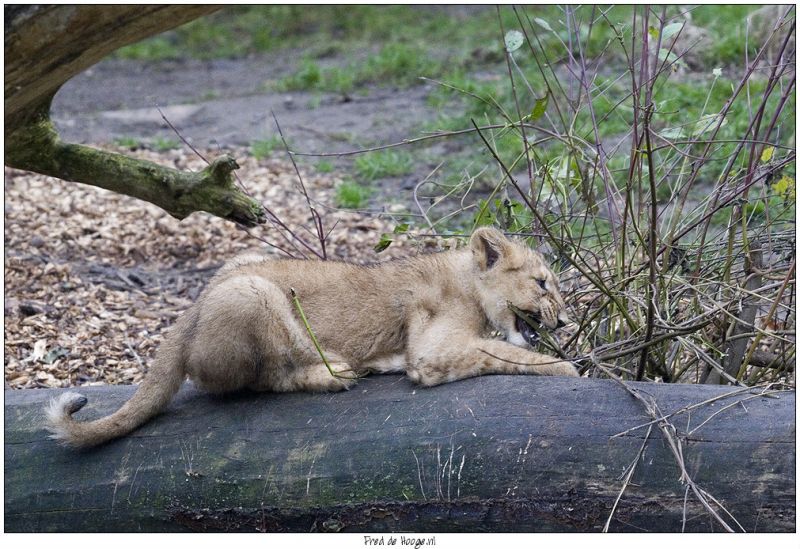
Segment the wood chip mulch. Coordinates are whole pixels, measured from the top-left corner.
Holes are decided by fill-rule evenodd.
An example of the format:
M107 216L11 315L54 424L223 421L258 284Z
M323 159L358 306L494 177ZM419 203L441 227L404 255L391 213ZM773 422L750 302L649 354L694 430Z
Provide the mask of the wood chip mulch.
M5 168L5 194L4 359L6 387L15 389L85 385L138 383L142 379L166 328L195 300L214 271L238 252L258 250L278 258L282 255L262 242L258 236L286 247L286 242L270 224L245 232L230 222L199 212L180 222L152 204L93 187ZM391 232L396 223L390 214L365 214L331 209L338 176L300 170L306 187L323 215L326 231L334 227L328 241L328 256L355 262L373 262L413 253L411 241L401 239L379 255L372 250L383 232ZM312 244L316 238L302 227L312 228L307 201L300 191L294 170L289 161L275 158L259 160L247 156L246 150L233 153L241 167L237 172L251 194L267 205L281 220ZM194 155L175 150L164 153L124 150L127 154L184 170L201 170L206 164Z

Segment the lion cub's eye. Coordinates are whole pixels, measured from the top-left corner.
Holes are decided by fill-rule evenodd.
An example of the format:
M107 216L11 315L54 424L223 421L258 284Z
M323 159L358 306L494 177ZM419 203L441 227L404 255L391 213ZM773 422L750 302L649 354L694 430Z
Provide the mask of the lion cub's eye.
M546 290L546 280L544 279L536 279L536 281L542 289Z

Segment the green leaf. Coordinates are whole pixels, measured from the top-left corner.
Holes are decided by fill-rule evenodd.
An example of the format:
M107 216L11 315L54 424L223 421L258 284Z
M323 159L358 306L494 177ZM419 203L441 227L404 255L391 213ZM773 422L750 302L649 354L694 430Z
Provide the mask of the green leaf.
M794 201L796 198L796 187L795 182L790 176L783 175L780 180L772 184L772 190L786 199Z
M495 222L495 217L489 208L489 203L485 200L479 200L478 205L478 212L475 219L474 224L476 227L493 225Z
M534 107L531 114L531 121L535 121L539 119L545 112L547 108L549 100L549 94L545 94L545 96L536 100Z
M703 116L696 122L692 133L696 135L701 135L714 129L718 122L720 115L718 114L709 114ZM727 124L727 119L723 119L720 124L720 128Z
M379 242L373 248L376 253L379 253L387 249L391 244L393 240L388 233L383 233Z
M511 30L506 33L505 38L505 44L506 50L510 53L515 51L523 45L524 41L524 35L519 31L515 30Z
M654 27L649 25L648 29L648 33L651 37L653 40L657 40L659 35L658 30Z
M409 227L409 224L405 223L396 226L393 231L394 234L404 234L408 231Z
M769 162L772 158L774 151L774 146L770 146L765 148L764 149L760 157L761 162L764 163Z
M534 21L541 26L541 27L550 32L554 32L553 31L549 24L544 19L538 18L534 18Z
M680 139L685 137L683 130L680 128L667 128L659 132L662 137L666 139L673 140Z
M684 25L684 23L673 23L664 27L661 34L662 38L662 42L666 40L678 32Z
M670 62L674 62L678 60L677 55L673 52L667 49L663 48L658 51L658 59L662 61L666 60Z

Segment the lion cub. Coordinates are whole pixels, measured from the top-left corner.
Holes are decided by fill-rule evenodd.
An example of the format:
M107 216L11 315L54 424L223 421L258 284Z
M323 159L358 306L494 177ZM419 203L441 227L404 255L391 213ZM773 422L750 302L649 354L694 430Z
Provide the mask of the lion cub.
M473 233L468 248L389 262L366 267L331 261L270 260L252 255L236 258L219 270L197 302L179 320L162 343L148 374L132 398L115 413L95 421L79 422L70 417L87 403L86 397L73 393L64 394L47 408L48 426L56 439L75 446L92 446L128 433L166 407L187 376L198 386L214 393L250 389L261 391L336 391L351 387L360 375L370 373L405 372L412 381L429 386L485 374L578 375L573 364L530 351L539 338L535 330L513 312L512 306L551 330L567 321L557 280L540 254L490 228L480 228ZM336 376L330 374L291 301L293 289ZM492 329L504 334L505 341L488 338Z

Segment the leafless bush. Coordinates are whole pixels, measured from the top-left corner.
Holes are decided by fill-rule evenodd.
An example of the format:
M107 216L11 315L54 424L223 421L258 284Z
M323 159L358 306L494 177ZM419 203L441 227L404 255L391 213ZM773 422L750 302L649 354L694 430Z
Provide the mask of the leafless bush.
M536 98L510 47L505 48L516 111L507 121L525 144L517 159L528 173L515 177L515 165L505 165L486 138L485 142L506 176L500 184L515 189L532 215L530 234L566 264L577 329L560 350L597 375L597 362L612 363L617 374L630 379L749 384L765 381L794 380L795 339L794 142L794 127L788 133L786 121L793 108L795 82L794 9L787 6L774 22L753 59L747 59L723 109L664 129L654 91L668 83L686 54L685 41L677 40L685 24L667 16L666 8L636 8L626 32L597 6L582 20L571 6L564 8L563 26L571 42L563 43L566 71L557 71L553 53L537 46L552 28L515 8L528 53L544 80L550 108L536 120ZM611 26L627 61L627 70L616 79L628 81L629 95L618 105L630 122L627 133L612 140L604 132L604 122L594 111L594 101L605 92L596 82L603 59L588 59L583 41L595 25ZM541 158L532 142L543 135L559 144L561 169ZM746 129L735 139L719 137L734 113L748 112ZM589 135L574 132L574 120L587 115L592 123ZM755 75L767 76L760 93L752 93L751 85ZM627 160L620 170L619 148L628 148Z

